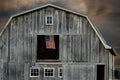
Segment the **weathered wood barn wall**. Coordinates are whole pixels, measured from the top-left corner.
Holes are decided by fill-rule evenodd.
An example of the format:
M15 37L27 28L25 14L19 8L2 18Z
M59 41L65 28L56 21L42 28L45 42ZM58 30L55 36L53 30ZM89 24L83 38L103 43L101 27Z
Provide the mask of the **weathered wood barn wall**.
M13 16L10 19L3 30L0 35L0 80L97 80L97 65L104 65L105 67L105 76L103 80L112 80L113 78L114 62L114 53L111 47L106 44L106 43L96 28L91 22L87 16L82 14L65 9L51 4L47 4L38 8L27 11ZM59 61L48 61L50 62L44 61L40 61L38 62L36 56L37 58L37 35L59 35ZM48 66L56 68L55 69L55 73L56 72L54 77L45 78L42 73L45 73L43 72L43 68ZM30 76L30 67L31 67L34 66L40 67L40 77L36 77L32 78ZM45 16L47 15L53 15L53 25L46 25L45 22ZM58 67L63 67L63 77L61 78L58 77L58 73L57 71Z

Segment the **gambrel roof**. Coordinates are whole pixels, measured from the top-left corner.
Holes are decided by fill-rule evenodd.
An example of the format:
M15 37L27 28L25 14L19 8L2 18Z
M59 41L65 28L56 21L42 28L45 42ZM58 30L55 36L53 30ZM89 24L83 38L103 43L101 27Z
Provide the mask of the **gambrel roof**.
M92 22L88 16L74 11L66 9L62 7L57 6L52 4L48 4L41 6L27 11L23 12L20 13L12 16L11 16L4 28L0 34L0 37L5 30L8 25L13 18L27 13L32 12L45 7L50 7L48 6L53 7L64 11L69 12L73 14L75 14L86 18L90 24L92 28L95 32L99 38L105 48L106 49L110 51L111 53L115 55L115 51L114 50L111 46L107 45L106 41L104 40L101 34L97 28Z

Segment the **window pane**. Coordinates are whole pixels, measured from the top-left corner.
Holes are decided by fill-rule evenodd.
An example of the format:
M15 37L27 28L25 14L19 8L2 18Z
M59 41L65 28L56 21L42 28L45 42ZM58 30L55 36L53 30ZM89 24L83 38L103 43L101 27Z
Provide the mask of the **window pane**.
M38 73L36 73L36 76L38 76Z
M35 72L34 71L34 69L31 69L31 73Z
M47 69L47 72L50 72L50 69Z
M49 21L47 21L47 24L49 24Z
M60 69L60 72L62 72L62 69Z
M45 76L48 76L46 71Z
M36 76L36 74L35 72L33 76Z
M52 20L52 16L50 16L50 20Z
M38 72L38 69L34 69L34 72Z
M51 76L53 76L53 73L51 73Z
M49 16L47 16L47 20L49 20Z
M61 72L59 76L62 76L62 74Z
M32 74L31 72L31 76L34 76L33 72Z
M51 76L50 72L49 74L48 72L48 76Z
M52 24L52 20L50 20L50 24Z
M51 72L53 72L53 69L51 69Z
M46 74L48 70L46 68L45 70Z

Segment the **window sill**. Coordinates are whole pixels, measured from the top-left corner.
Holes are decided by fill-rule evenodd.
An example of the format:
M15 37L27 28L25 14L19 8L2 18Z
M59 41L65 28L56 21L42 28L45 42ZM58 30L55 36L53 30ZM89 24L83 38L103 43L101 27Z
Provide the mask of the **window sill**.
M46 22L46 26L53 26L53 24L47 24Z
M61 60L57 60L59 59L55 60L50 59L52 60L45 59L41 59L43 60L38 60L35 62L61 62Z
M30 78L37 78L41 76L39 76L30 76Z

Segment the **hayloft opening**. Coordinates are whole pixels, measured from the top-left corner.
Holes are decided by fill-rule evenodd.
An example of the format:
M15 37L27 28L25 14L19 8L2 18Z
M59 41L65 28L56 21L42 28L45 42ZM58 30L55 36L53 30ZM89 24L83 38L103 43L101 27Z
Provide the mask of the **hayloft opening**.
M97 80L104 80L105 79L104 76L105 78L104 74L105 76L104 69L105 69L104 65L97 65Z
M38 35L37 38L37 60L54 60L59 59L59 35Z

